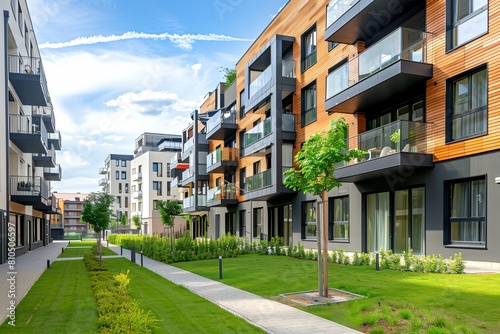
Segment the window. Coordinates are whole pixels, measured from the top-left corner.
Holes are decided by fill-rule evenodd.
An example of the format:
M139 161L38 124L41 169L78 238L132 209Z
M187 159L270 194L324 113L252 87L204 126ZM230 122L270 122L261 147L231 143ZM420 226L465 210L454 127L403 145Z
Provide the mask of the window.
M119 180L120 175L119 171L116 171L115 174L115 179L118 180Z
M253 211L253 237L263 239L262 231L263 213L263 209L261 208L254 208Z
M125 196L124 201L125 208L128 208L129 206L129 201L127 196L126 198Z
M246 210L240 210L239 213L239 237L241 238L245 238L246 236Z
M466 43L488 32L488 0L447 0L447 38L446 42L447 50L450 50Z
M328 51L330 51L338 45L338 43L334 42L328 41Z
M239 98L240 111L239 116L240 119L243 119L245 115L245 110L244 91L243 89L240 93Z
M170 196L171 194L171 182L168 181L167 184L167 196Z
M158 177L162 177L162 163L160 163L154 162L153 165L153 172L157 174Z
M486 133L487 129L487 106L488 94L487 71L485 68L470 73L452 80L448 81L447 100L448 105L446 133L447 131L447 141L453 141Z
M167 163L166 171L167 175L165 176L170 177L171 177L170 164L171 163Z
M329 198L329 223L328 234L329 240L342 241L349 241L349 197L341 197L337 198Z
M245 193L246 187L245 189L246 173L246 168L241 168L240 171L240 195L244 195Z
M121 166L124 167L128 166L127 165L127 161L126 160L122 160L121 162Z
M129 184L127 183L125 183L125 193L129 193Z
M161 196L162 194L162 182L160 181L153 181L153 190L155 190L156 191L158 196Z
M445 198L449 198L447 230L448 237L447 244L452 245L475 246L485 247L486 237L486 186L485 177L480 178L454 182L449 182L445 188L448 192Z
M307 32L302 35L301 40L302 47L301 48L301 60L302 58L301 67L303 72L316 63L316 25L312 26Z
M20 3L18 6L18 24L20 29L22 29L23 19L23 14ZM21 32L22 34L22 31Z
M120 160L115 160L115 166L118 167L120 166Z
M317 239L317 232L316 209L316 201L309 201L303 203L303 214L302 212L303 220L302 239Z
M126 179L126 171L122 171L121 174L121 179L124 180Z
M118 186L118 192L121 193L122 193L122 183L119 183Z
M121 208L121 196L117 196L116 199L116 204L119 205L117 206Z
M314 82L302 90L302 104L301 121L301 125L304 126L312 122L316 121L317 114L316 107L316 83Z
M157 210L157 201L159 200L153 200L153 209L156 210Z

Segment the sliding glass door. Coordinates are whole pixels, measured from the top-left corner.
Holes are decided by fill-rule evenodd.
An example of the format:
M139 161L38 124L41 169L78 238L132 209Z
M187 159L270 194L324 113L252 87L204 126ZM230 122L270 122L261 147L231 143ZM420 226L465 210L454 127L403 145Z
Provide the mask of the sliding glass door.
M381 248L385 250L390 249L390 193L388 192L369 194L367 197L367 252L378 252Z

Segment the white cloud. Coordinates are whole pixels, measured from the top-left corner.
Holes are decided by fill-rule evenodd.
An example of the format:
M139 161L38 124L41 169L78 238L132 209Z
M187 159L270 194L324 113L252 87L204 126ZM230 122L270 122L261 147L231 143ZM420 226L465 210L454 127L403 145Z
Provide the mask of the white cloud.
M81 168L89 165L90 164L87 160L83 159L81 155L79 154L74 154L73 152L69 151L65 150L67 151L58 152L60 153L56 156L58 161L61 165L63 169L68 168Z
M71 177L73 178L64 179L64 182L56 182L52 183L53 191L64 193L73 193L75 192L88 193L100 191L102 189L98 185L98 177L93 178L89 177ZM57 198L57 193L55 195Z
M122 141L125 137L125 136L109 135L103 138L104 140L117 141L115 142Z
M46 42L39 45L39 49L56 49L84 45L89 45L101 43L106 43L134 39L166 40L168 39L178 47L184 50L191 50L195 41L207 41L226 42L230 41L251 42L254 40L240 38L217 34L171 34L166 32L161 34L154 34L130 31L119 35L110 35L106 36L100 35L85 37L79 37L67 42L62 42L54 43Z

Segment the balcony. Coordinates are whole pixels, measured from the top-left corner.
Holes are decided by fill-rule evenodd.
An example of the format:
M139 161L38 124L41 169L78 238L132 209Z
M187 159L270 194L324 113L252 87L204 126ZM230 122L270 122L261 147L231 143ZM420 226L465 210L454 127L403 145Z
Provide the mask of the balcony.
M108 180L105 178L103 178L99 180L98 185L102 187L106 186L108 184Z
M189 164L187 163L183 163L181 159L181 154L180 152L176 152L172 157L170 161L170 170L171 172L175 170L176 169L184 170L188 168L189 166Z
M130 180L135 181L141 181L142 179L142 174L140 171L139 173L133 174L132 175L132 179Z
M250 83L249 88L249 95L250 99L252 97L260 90L266 85L270 83L272 78L272 66L270 65L265 69ZM255 72L257 71L252 71Z
M179 183L179 179L180 178L176 177L174 178L173 178L171 182L170 187L172 191L175 189L179 188L180 182Z
M38 206L47 206L49 202L49 187L47 182L43 180L40 176L35 177L21 176L10 176L10 186L11 200L14 202L25 205Z
M325 107L325 111L352 113L378 105L394 96L403 94L407 92L411 92L416 85L422 85L433 76L433 65L425 63L433 57L427 53L427 34L421 31L404 28L399 28L343 65L331 72L327 77L327 89Z
M10 140L24 153L31 153L48 154L48 136L47 131L43 122L41 122L40 118L32 118L31 116L19 115L9 115Z
M397 121L386 125L363 133L354 138L349 139L349 147L355 147L368 153L363 161L352 161L344 167L338 167L335 171L335 176L338 181L343 182L357 182L375 178L400 177L401 171L411 171L421 168L430 168L434 167L433 158L433 125L429 123L406 121Z
M32 115L40 116L45 124L46 128L49 133L52 133L56 131L55 118L52 105L47 105L49 106L41 107L32 107Z
M249 131L244 134L244 141L243 145L245 149L246 148L252 145L271 134L272 133L271 122L271 118L269 117L264 120L264 122L262 122L257 125Z
M56 198L52 195L47 201L47 205L41 204L36 204L33 206L35 210L41 211L48 214L61 214L61 211L59 207L58 208L58 203L57 198ZM51 225L51 227L55 227L53 226Z
M235 184L231 183L226 183L221 186L209 189L207 193L207 205L210 207L225 207L229 205L237 205L238 201L236 197L236 190L237 188Z
M108 173L108 167L103 167L99 168L99 174L104 175Z
M222 173L229 169L234 169L238 166L237 155L237 148L223 147L225 148L218 148L214 151L207 155L207 166L206 168L208 173Z
M407 13L416 6L425 7L425 2L409 0L399 0L395 6L393 2L385 0L331 0L326 9L326 21L325 40L351 45L360 40L368 41L374 33L377 33L385 27L389 26L391 23Z
M34 153L32 156L34 166L39 167L55 167L56 165L56 153L54 147L50 147L47 152L46 154L42 153Z
M206 126L207 136L206 134L207 139L214 140L222 140L226 138L229 134L234 134L238 127L235 110L225 110L227 111L220 110L209 119Z
M47 106L47 101L49 97L46 78L43 68L41 59L34 57L28 57L13 55L9 55L9 79L13 86L23 105L42 106Z
M209 209L207 206L207 195L202 194L198 194L193 196L188 197L183 200L183 212L187 213L204 212L208 211ZM197 203L195 203L195 196L197 200Z
M62 177L62 169L60 165L59 164L53 167L44 167L44 178L49 181L61 181Z
M52 133L48 133L48 143L56 150L61 150L62 146L61 136L60 131L56 131Z
M132 193L132 198L135 199L142 199L142 191L136 191Z
M172 141L167 139L163 139L158 146L158 150L161 151L179 151L179 153L182 149L182 143L179 141Z
M194 137L192 137L188 139L183 145L183 152L186 152L190 150L194 145Z
M182 180L181 182L183 187L184 187L194 182L194 178L196 172L194 167L191 167L187 169L182 173ZM207 168L207 164L199 164L196 166L198 174L197 176L198 180L208 180Z
M246 189L246 193L247 193L268 187L272 186L272 174L271 176L272 169L269 169L265 171L246 178L245 183Z

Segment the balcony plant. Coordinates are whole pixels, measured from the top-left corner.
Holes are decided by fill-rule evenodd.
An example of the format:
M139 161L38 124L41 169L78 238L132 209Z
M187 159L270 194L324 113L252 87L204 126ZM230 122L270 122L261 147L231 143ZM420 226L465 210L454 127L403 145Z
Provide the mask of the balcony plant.
M390 140L395 143L396 143L396 148L398 153L400 150L400 128L390 135Z

